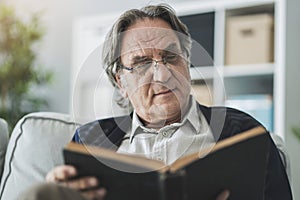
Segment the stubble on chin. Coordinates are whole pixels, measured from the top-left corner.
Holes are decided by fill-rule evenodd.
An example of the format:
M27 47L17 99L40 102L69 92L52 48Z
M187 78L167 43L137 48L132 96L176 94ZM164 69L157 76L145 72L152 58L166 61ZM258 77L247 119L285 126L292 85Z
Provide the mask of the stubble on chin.
M164 127L162 126L168 125L172 123L179 122L181 121L181 112L180 105L176 105L178 104L178 102L173 105L152 105L149 110L149 123L150 123L155 126L160 127Z

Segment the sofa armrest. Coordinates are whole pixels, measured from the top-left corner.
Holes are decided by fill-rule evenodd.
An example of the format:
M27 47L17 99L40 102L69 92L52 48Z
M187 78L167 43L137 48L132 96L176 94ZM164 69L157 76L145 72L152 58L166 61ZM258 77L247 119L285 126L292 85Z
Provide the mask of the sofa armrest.
M284 142L280 136L275 134L270 134L272 139L274 142L279 152L281 159L286 171L289 181L291 181L291 169L289 156Z
M8 129L8 125L7 125L6 121L0 118L0 180L2 175L4 164L4 159L7 147L9 135Z
M37 113L32 113L24 117L18 122L13 131L10 139L8 145L5 158L4 169L1 181L0 190L0 199L16 199L18 195L32 185L38 182L44 181L46 173L54 167L63 163L62 150L63 146L71 140L77 126L69 115L56 113L42 112Z

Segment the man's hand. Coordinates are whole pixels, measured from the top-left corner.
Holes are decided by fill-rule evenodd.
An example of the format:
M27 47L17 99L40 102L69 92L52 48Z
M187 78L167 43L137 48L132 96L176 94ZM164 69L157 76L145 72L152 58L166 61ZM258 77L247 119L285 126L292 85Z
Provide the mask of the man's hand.
M58 166L54 168L48 173L46 177L46 181L49 182L60 184L66 187L79 191L84 197L88 199L95 200L95 199L100 200L104 199L106 192L105 188L95 189L98 185L99 184L98 180L94 177L83 177L83 178L68 180L72 178L77 175L77 171L76 170L73 166L67 165L61 165L63 166ZM224 190L217 196L216 200L227 200L229 196L229 192L228 190Z
M106 192L105 188L99 188L95 189L99 184L98 180L94 177L83 177L78 179L74 179L70 180L70 178L72 178L77 175L77 171L76 171L75 167L68 165L61 165L63 166L58 166L54 168L47 174L46 179L47 182L57 183L75 190L79 191L85 198L90 199L97 199L99 200L104 199Z
M217 197L216 200L227 200L230 194L231 193L227 190L222 191Z

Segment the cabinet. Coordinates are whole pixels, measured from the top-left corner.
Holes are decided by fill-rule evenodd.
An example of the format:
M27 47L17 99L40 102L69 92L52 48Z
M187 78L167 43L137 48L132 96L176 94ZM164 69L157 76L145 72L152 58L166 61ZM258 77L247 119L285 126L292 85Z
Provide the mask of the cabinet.
M206 54L204 58L198 55L192 57L192 67L190 68L194 91L198 97L204 101L204 104L223 105L229 105L235 107L242 107L238 102L246 103L252 101L253 106L264 115L268 112L269 121L267 126L273 132L284 138L285 118L284 102L285 92L284 80L285 74L285 8L286 0L222 0L210 1L202 1L182 2L171 4L182 20L189 28L193 39L204 49ZM112 111L103 111L103 108L96 108L99 102L103 102L115 93L107 81L98 78L103 77L99 60L101 51L101 41L103 41L103 34L120 13L115 14L81 18L74 23L73 80L72 84L75 89L72 93L73 99L73 112L79 116L96 118L101 115L101 117L111 115L113 112L118 113L127 112L122 110ZM226 43L228 19L232 17L258 14L267 14L273 17L274 31L272 42L272 60L267 62L238 64L236 65L230 65L226 64ZM92 59L96 61L92 64L86 64ZM113 102L109 102L110 108L114 108ZM87 107L91 105L95 105L92 110ZM94 69L99 73L91 73ZM83 62L86 57L90 58ZM195 52L199 54L198 48Z
M174 5L174 8L191 30L192 37L197 40L207 51L213 61L212 64L207 65L207 60L203 63L196 60L195 63L199 63L199 65L195 64L191 71L192 78L194 83L196 92L200 88L198 96L201 98L201 93L207 94L211 94L211 99L204 98L204 102L208 104L232 106L246 111L261 119L268 129L284 138L285 116L284 106L285 90L284 82L285 72L285 6L286 2L283 0L244 0L228 1L224 0L222 1L200 1L190 3L186 2ZM243 17L254 16L267 16L271 16L273 20L272 34L268 37L270 45L270 52L271 58L265 62L252 62L241 64L228 65L226 59L228 48L226 39L228 38L228 21L234 17L243 16ZM200 34L205 38L203 43L195 37L193 37L194 30L201 30ZM192 20L198 18L206 19L210 24L204 23L200 20ZM258 43L256 45L262 48L264 44ZM258 27L260 32L263 27ZM204 34L213 34L208 36ZM206 89L210 91L202 91ZM262 119L267 117L269 119ZM258 24L262 21L261 19Z

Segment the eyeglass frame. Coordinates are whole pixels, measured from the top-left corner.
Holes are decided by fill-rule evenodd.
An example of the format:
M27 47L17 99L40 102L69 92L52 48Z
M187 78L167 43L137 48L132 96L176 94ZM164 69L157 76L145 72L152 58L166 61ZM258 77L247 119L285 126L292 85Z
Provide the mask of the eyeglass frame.
M171 61L167 62L168 57L164 57L160 60L152 59L148 58L150 59L144 62L148 62L146 63L145 63L140 66L132 67L128 67L124 65L120 64L118 65L120 69L124 69L132 73L133 73L135 69L144 68L148 68L152 66L153 66L153 62L155 62L154 67L156 69L157 69L158 63L161 62L162 62L163 65L167 66L168 62L170 64ZM176 59L178 59L178 57L183 57L179 55L178 54L177 52L176 54L172 55L173 56L175 55ZM151 62L151 65L149 67L144 65L150 64ZM168 69L170 69L169 66Z

